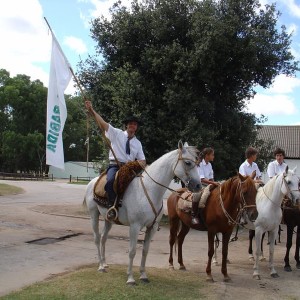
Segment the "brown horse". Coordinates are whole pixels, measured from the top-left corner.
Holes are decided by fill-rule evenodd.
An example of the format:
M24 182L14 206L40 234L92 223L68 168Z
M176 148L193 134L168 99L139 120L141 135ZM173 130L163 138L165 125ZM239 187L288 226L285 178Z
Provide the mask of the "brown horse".
M170 195L167 201L168 209L168 214L170 225L170 234L169 239L170 249L169 266L173 269L173 246L176 241L178 244L178 261L181 270L185 270L182 257L182 245L185 237L191 228L202 231L208 231L208 261L206 270L207 276L207 281L213 281L211 270L211 263L214 252L214 238L217 233L222 233L222 272L224 276L224 281L230 281L227 270L228 243L234 227L237 223L239 218L243 213L247 213L249 220L255 220L257 213L255 202L256 192L256 188L252 177L246 177L239 175L229 179L213 190L207 200L206 207L202 209L202 214L205 224L192 225L191 220L191 214L183 211L178 208L178 202L180 198L179 194L174 193ZM183 188L178 192L183 194ZM181 222L181 230L178 229Z

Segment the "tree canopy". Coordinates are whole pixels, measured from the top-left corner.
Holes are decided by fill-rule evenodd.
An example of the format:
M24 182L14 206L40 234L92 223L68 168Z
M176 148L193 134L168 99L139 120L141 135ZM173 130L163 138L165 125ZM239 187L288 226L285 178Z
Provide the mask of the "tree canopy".
M45 148L47 89L40 80L31 81L29 76L23 75L17 75L12 78L7 70L1 69L0 72L0 171L13 172L19 171L30 172L44 172L46 168L45 161ZM86 117L82 97L67 96L66 99L68 114L64 129L63 136L65 160L86 161L86 148L85 144L86 136ZM90 140L90 162L100 156L98 151L103 152L103 146L99 144L100 139L94 134Z
M201 148L208 146L215 148L216 156L214 168L218 177L229 177L239 168L246 147L255 143L257 129L256 125L262 121L246 110L247 101L254 95L256 86L269 87L278 74L294 75L298 67L290 51L291 37L284 26L278 27L279 13L274 5L261 6L257 0L147 0L143 1L133 1L130 8L123 7L119 1L111 9L111 19L100 17L92 21L91 34L96 43L97 56L80 63L80 79L90 93L95 107L104 118L115 126L120 127L121 121L126 115L134 113L143 120L144 126L139 129L138 135L142 141L148 162L175 148L179 138Z

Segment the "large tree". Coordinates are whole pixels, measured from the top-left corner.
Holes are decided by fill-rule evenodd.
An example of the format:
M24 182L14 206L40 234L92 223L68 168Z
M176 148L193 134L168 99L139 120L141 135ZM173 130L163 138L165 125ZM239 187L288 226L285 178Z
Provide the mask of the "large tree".
M141 117L145 124L138 133L143 143L148 161L152 161L165 152L175 148L178 140L183 139L199 147L212 146L216 151L215 171L218 177L227 177L237 170L246 147L254 143L256 136L256 124L260 122L254 115L245 111L247 101L253 97L256 85L267 88L278 74L294 75L298 67L290 51L291 37L283 26L279 29L277 23L279 15L274 4L261 7L258 0L206 0L202 1L190 0L147 0L132 2L131 8L126 8L118 1L111 10L111 19L100 17L92 22L92 36L96 42L98 57L91 57L80 65L80 79L90 92L97 110L115 126L121 126L121 121L127 114L134 113Z

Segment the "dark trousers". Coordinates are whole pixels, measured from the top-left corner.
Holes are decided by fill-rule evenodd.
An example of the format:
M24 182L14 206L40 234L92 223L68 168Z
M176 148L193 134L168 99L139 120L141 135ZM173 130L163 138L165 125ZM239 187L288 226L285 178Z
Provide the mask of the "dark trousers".
M113 205L116 197L116 193L114 191L113 187L115 179L115 175L119 169L119 166L117 165L109 165L109 166L107 170L107 182L105 186L105 191L107 192L110 205Z

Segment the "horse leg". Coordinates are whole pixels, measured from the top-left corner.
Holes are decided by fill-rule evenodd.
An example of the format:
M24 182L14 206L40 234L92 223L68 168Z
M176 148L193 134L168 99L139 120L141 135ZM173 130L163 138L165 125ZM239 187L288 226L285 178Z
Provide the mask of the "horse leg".
M133 261L136 254L136 248L138 237L139 232L140 228L137 224L131 224L129 229L130 235L129 255L129 261L127 273L128 277L127 282L128 285L135 285L135 282L133 274Z
M183 263L182 252L182 247L185 237L188 233L190 229L190 227L189 227L183 223L182 224L181 229L178 235L178 262L180 266L179 269L182 270L186 270L186 268Z
M279 225L278 236L278 243L281 243L281 231L284 231L281 229L281 225Z
M92 207L89 207L89 211L91 219L92 226L94 239L94 242L97 248L97 252L98 256L99 266L98 270L100 270L101 260L100 247L100 243L99 224L99 219L100 213L96 205Z
M218 245L219 243L218 234L216 234L214 244L215 242L214 247L214 253L213 257L212 262L213 265L218 266L217 253Z
M153 227L151 229L147 228L145 235L143 246L141 263L140 268L140 280L145 283L149 283L149 281L147 275L145 271L146 260L148 253L152 237L157 230L158 226L158 223L155 223Z
M250 261L254 261L253 250L252 246L253 244L253 239L255 236L255 230L250 229L249 232L249 245L248 249L249 259Z
M276 236L278 232L278 226L276 229L269 232L270 245L269 246L269 267L271 272L270 273L272 278L276 278L279 277L279 276L274 267L274 248L275 244Z
M254 269L253 278L260 280L259 263L259 257L261 254L261 247L262 233L263 235L262 229L258 228L256 228L255 231L256 250L256 258L254 264Z
M205 280L212 282L214 281L212 276L211 273L211 265L212 259L214 252L214 241L215 233L211 232L208 231L208 260L206 270L207 275L207 279Z
M290 251L292 244L293 230L293 226L289 225L287 225L287 237L286 248L286 252L284 260L285 264L284 269L285 271L290 272L292 271L289 261L289 257Z
M227 270L227 265L228 249L229 241L231 236L231 232L227 232L222 234L222 266L221 270L224 277L224 281L227 282L231 281L231 279L228 275Z
M259 261L265 261L266 259L263 252L263 243L265 236L266 233L265 232L262 234L261 245L261 254L259 259L261 260ZM270 235L268 231L268 245L270 244L269 239L270 241Z
M296 244L295 255L296 265L297 269L300 269L299 253L300 243L300 227L298 224L297 229Z
M108 266L106 263L105 254L105 247L109 231L111 230L112 226L112 224L106 220L105 220L103 229L101 234L100 245L100 263L98 271L105 272L105 268L109 267Z
M177 239L177 235L180 221L178 217L174 217L176 218L169 218L170 229L169 242L170 247L169 264L169 269L174 270L173 259L173 248L175 243Z

